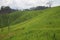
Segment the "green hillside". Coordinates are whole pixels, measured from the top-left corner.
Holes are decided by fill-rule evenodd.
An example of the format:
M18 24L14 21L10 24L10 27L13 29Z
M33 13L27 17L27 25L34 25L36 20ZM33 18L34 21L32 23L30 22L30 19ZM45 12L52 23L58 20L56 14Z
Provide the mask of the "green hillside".
M9 14L5 13L7 14L0 14L0 26L2 27L3 26L4 27L5 26L17 24L23 22L32 18L39 15L41 12L37 11L17 11Z
M60 40L60 7L49 8L41 11L41 10L35 10L35 11L17 11L9 14L6 14L0 17L0 21L1 19L4 19L5 16L6 20L2 20L2 22L0 23L2 26L1 27L7 26L5 28L3 28L3 32L0 32L0 40ZM10 30L8 31L8 28L7 28L9 26L10 27ZM8 19L9 19L9 22L8 22ZM3 21L5 21L3 22ZM3 25L5 25L3 26ZM6 16L7 15L7 16ZM6 20L7 20L7 21ZM2 24L1 24L2 23Z

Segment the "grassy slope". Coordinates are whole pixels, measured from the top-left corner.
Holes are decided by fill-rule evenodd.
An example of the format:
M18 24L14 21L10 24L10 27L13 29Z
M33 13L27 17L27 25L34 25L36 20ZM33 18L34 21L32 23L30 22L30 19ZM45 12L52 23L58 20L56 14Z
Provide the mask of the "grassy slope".
M8 14L0 14L0 27L8 26L9 25L13 25L23 22L32 18L39 15L41 13L38 11L34 12L36 11L18 11ZM33 13L33 14L32 15L32 13Z
M51 9L47 9L41 12L40 11L34 11L34 14L33 14L33 11L30 12L24 12L24 13L31 13L31 16L32 14L35 15L38 13L39 15L35 17L35 16L32 19L29 19L29 20L25 21L15 25L10 26L11 29L10 31L10 33L7 34L6 32L7 32L6 30L3 33L6 33L5 35L7 36L3 38L3 40L60 40L59 36L60 37L60 7L52 8ZM23 17L23 20L25 16L23 17L23 16L21 16L21 19ZM17 20L14 21L15 23ZM30 14L27 16L28 17ZM20 19L20 17L18 19ZM36 14L35 13L36 13ZM26 14L25 14L26 15ZM13 24L13 23L12 23ZM6 28L5 29L6 29Z

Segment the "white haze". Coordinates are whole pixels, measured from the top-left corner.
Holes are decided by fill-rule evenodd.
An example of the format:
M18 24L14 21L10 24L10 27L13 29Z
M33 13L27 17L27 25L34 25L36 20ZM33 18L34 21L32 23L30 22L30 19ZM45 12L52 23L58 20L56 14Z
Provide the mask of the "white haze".
M48 6L46 3L50 0L0 0L0 7L3 6L9 6L14 9L24 9L33 7L40 6ZM60 4L60 0L52 0L53 2L52 3L53 5L51 6L59 6Z

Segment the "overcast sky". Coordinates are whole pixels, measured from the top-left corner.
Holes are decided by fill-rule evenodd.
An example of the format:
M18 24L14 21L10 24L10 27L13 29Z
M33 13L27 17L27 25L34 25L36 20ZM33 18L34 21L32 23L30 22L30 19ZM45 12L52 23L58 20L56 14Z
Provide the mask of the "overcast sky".
M47 6L47 4L46 3L50 0L0 0L0 7L3 6L10 6L11 8L18 9L23 9L32 7L41 6ZM59 6L60 4L60 0L51 0L53 1L53 5L51 6Z

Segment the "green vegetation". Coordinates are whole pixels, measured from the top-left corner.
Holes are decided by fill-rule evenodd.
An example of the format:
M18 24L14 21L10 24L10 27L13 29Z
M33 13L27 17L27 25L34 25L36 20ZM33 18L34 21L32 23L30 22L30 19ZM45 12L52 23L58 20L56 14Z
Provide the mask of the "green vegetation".
M0 40L60 40L60 7L53 7L55 8L50 8L40 11L42 10L28 11L18 11L8 14L3 14L5 15L1 14L0 17L0 28L4 27L3 30L3 32L0 32ZM8 32L8 28L7 28L8 26L10 30ZM9 22L8 20L9 18ZM2 20L1 21L1 19L2 19ZM1 25L1 23L2 23L2 24Z

